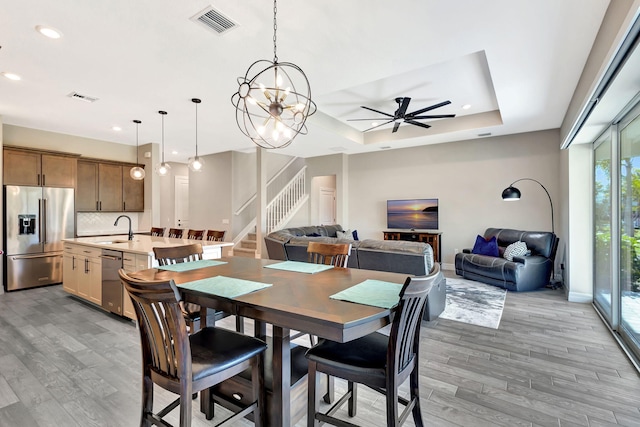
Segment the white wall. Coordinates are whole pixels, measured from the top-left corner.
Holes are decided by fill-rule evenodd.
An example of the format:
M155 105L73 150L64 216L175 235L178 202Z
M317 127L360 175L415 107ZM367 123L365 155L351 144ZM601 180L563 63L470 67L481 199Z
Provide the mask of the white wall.
M523 194L521 201L508 203L501 200L501 191L517 179L526 177L536 179L548 189L553 201L557 203L560 197L559 168L559 130L551 130L522 134L354 155L345 159L339 155L308 159L310 177L336 174L338 205L348 206L347 214L337 221L344 227L358 230L360 238L382 239L382 233L386 228L386 199L439 198L443 262L450 269L454 261L454 249L471 248L477 234L481 234L487 227L498 227L551 231L551 214L549 201L543 189L537 183L526 181L516 184ZM348 191L340 191L340 181L347 181ZM556 233L561 225L556 219Z
M156 175L154 176L158 178L160 189L160 208L159 223L152 225L154 226L167 228L176 227L175 212L175 176L189 176L189 171L186 164L169 162L171 168L169 174L166 176L160 177Z
M189 214L190 228L197 229L206 229L225 230L229 234L231 229L232 213L232 185L231 180L233 164L232 152L225 152L212 155L203 156L205 163L203 169L199 172L189 172Z

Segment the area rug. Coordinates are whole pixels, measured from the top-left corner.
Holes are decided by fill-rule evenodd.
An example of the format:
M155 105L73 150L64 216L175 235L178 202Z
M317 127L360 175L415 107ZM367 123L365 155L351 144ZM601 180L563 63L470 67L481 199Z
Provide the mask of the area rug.
M501 319L506 293L504 289L474 281L457 278L446 278L447 285L446 306L440 317L456 321L490 328L497 329Z

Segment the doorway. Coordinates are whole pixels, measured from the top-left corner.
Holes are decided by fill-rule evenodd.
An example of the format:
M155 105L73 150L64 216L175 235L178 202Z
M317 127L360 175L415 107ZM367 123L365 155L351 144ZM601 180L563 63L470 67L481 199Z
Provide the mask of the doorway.
M188 229L189 225L189 180L188 176L175 176L174 186L175 204L175 222L174 227Z
M330 225L336 223L336 192L335 188L331 188L321 187L319 193L319 223L323 225Z

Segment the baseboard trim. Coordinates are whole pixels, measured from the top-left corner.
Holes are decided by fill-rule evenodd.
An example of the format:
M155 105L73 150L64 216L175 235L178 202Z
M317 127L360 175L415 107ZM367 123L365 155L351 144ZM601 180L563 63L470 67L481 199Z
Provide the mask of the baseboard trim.
M573 291L569 290L568 295L568 301L570 302L583 303L592 303L593 299L593 298L592 294L576 292L571 292Z

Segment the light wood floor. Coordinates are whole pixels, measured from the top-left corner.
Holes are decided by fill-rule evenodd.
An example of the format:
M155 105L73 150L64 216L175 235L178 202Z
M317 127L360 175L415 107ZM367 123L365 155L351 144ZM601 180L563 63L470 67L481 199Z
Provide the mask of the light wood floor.
M500 327L496 330L440 319L423 325L421 345L421 389L423 418L428 426L640 426L640 379L590 305L566 302L562 291L545 290L532 293L508 293ZM139 426L140 388L140 361L138 335L134 325L71 298L58 285L0 295L0 427L27 426ZM368 426L384 426L384 402L379 395L362 388L359 393L359 412L355 422ZM210 425L198 411L197 399L194 403L194 427ZM158 403L167 403L173 396L160 390L155 393ZM297 425L306 425L303 419Z

